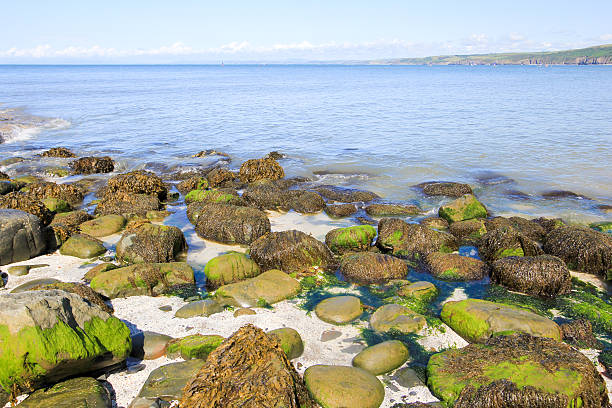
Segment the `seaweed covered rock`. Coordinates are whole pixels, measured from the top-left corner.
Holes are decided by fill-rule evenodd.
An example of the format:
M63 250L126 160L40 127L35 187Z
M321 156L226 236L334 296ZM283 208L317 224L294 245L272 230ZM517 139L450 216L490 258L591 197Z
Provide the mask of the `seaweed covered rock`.
M270 221L264 212L254 208L245 207L226 204L210 203L193 203L188 206L187 211L188 218L195 226L196 233L202 238L224 243L235 244L249 244L271 231Z
M446 220L450 223L477 218L487 218L487 209L471 194L467 194L447 204L443 205L439 208L438 215Z
M248 205L263 210L288 211L291 207L290 202L293 197L289 191L280 187L275 183L269 180L260 180L250 184L244 192L242 197Z
M85 234L95 237L105 237L117 233L123 229L126 224L126 220L123 216L115 214L109 214L90 220L85 221L78 226L79 230Z
M27 193L31 197L41 200L51 198L61 199L72 205L78 204L82 202L84 197L84 190L73 184L59 184L51 182L37 182L28 184L22 191Z
M328 185L321 185L313 188L313 190L320 194L323 197L328 200L345 203L368 202L381 197L372 192L363 190L353 189L343 187Z
M80 158L70 163L70 165L73 170L75 174L85 174L108 173L112 172L114 169L114 163L112 159L108 156L98 157L94 157L90 156Z
M134 194L122 192L117 192L113 194L106 194L98 203L94 212L97 215L104 215L115 214L127 216L131 215L146 216L148 211L154 211L162 209L163 207L157 196L144 194Z
M515 216L510 218L500 217L495 217L485 221L486 230L489 231L504 227L512 227L518 231L522 235L534 241L541 242L546 234L546 229L538 222Z
M318 193L311 191L293 190L289 190L288 193L290 196L289 207L295 211L302 214L310 214L317 213L323 210L326 205L324 200Z
M93 278L90 283L90 287L94 290L109 298L123 297L144 295L155 296L172 292L173 288L195 285L194 273L192 268L187 263L181 262L173 262L171 263L160 263L138 264L120 268L114 269L101 273Z
M586 348L597 349L601 349L603 345L593 334L592 329L592 325L590 321L585 319L578 319L569 323L565 323L560 325L562 332L564 341L569 344L582 349Z
M444 304L441 313L441 319L462 337L470 342L483 343L493 336L511 333L524 333L540 337L547 337L560 341L562 336L560 327L553 321L530 311L516 306L496 303L478 299L466 299L461 301L450 301Z
M222 336L216 335L208 335L197 334L170 340L167 345L166 354L169 358L177 358L179 356L185 360L197 359L206 360L209 354L214 350L225 340Z
M195 202L216 203L223 203L237 205L244 205L244 200L240 196L226 192L214 189L210 190L205 190L199 189L190 191L185 197L185 202L188 204Z
M342 257L340 267L340 271L347 281L366 285L377 283L385 283L394 279L405 279L408 273L408 266L406 262L398 258L388 255L371 252L362 252L360 253L348 254Z
M160 177L151 172L139 170L113 176L109 179L106 186L105 195L112 195L118 192L122 192L130 194L140 194L155 195L161 201L165 200L167 196L168 190Z
M209 355L204 366L186 386L180 404L181 408L259 408L263 407L278 408L310 408L314 406L302 379L286 357L277 339L267 335L261 330L249 324L238 330Z
M38 256L45 250L46 246L45 237L42 230L40 220L36 217L23 211L10 209L0 209L0 265L4 265L29 259Z
M450 225L449 232L456 237L460 244L465 245L475 245L481 237L487 232L485 225L485 221L481 219L472 219L469 220L454 222Z
M419 185L423 190L423 193L428 196L445 196L455 198L459 198L466 194L471 194L473 193L472 189L470 185L454 182L427 182Z
M79 296L91 305L95 305L99 307L107 313L112 314L114 309L106 303L104 298L98 293L85 284L76 282L56 282L54 283L42 283L31 287L27 290L33 291L34 290L62 290L66 292L73 293Z
M94 218L86 212L81 210L75 210L67 213L55 214L50 225L53 226L58 225L62 225L66 227L73 232L77 232L80 225L85 222Z
M446 253L434 252L427 255L425 259L425 263L428 270L432 275L438 279L448 281L457 281L480 280L487 276L489 272L489 266L485 263L477 259L456 254Z
M337 254L342 254L347 252L364 251L369 249L373 240L376 236L377 232L375 228L369 225L363 225L359 226L356 226L334 229L327 233L324 241L331 251Z
M64 255L77 257L83 259L90 259L105 253L106 249L103 245L101 241L93 237L87 236L83 234L73 234L62 245L59 252Z
M282 271L278 270L268 270L253 278L248 279L219 287L214 296L237 307L251 307L272 304L295 296L300 292L301 288L300 282Z
M315 365L308 368L304 374L304 380L309 392L320 406L327 408L357 407L362 408L379 408L384 399L385 393L383 384L372 374L360 368L344 366Z
M205 177L199 176L194 176L189 178L178 183L177 188L181 194L185 195L193 190L204 190L208 189L210 185L208 181Z
M491 280L512 290L536 296L552 297L569 293L571 289L571 278L570 273L565 264L561 259L554 256L546 255L531 257L517 257L513 256L500 259L496 261L492 264L491 275Z
M376 244L382 250L389 251L394 255L405 256L415 258L421 258L432 252L440 251L445 252L452 252L458 248L455 237L450 234L431 229L419 224L409 224L402 220L395 218L389 218L381 220L378 224L378 236Z
M259 238L252 243L250 247L250 253L251 257L263 270L278 269L288 273L308 274L312 274L315 268L320 268L326 270L331 267L334 262L333 255L327 246L321 242L303 232L295 230L278 232L271 232Z
M371 204L365 207L366 213L371 216L405 216L416 215L420 213L421 211L419 207L415 205L384 204Z
M208 182L210 186L214 188L217 187L222 187L232 182L237 178L235 173L224 168L215 168L209 172L206 176Z
M2 196L0 196L0 208L20 210L31 214L39 218L43 226L46 226L50 224L53 218L53 213L46 207L42 201L28 195L18 192L13 192Z
M413 333L417 333L427 325L425 317L404 306L397 304L387 304L380 307L374 312L370 318L370 325L372 329L378 332L387 332L393 330L408 334Z
M40 154L41 157L46 157L67 158L73 158L77 156L73 153L73 152L66 148L62 147L54 147Z
M543 251L536 242L518 232L514 227L504 226L488 232L479 239L478 246L479 254L482 259L488 262L494 262L495 260L510 256L533 256L542 255Z
M249 183L259 180L265 179L274 180L284 178L285 174L283 168L274 159L269 158L265 159L250 159L241 164L239 175L242 182Z
M350 203L344 204L337 204L335 205L327 204L324 210L327 215L333 218L340 218L347 217L356 213L357 212L357 208L354 204Z
M257 276L261 273L261 270L255 262L242 253L232 252L233 253L224 254L216 257L207 262L204 271L206 278L206 285L208 289L215 289L221 286Z
M516 336L503 336L491 339L484 345L471 344L461 349L452 349L433 355L430 359L427 367L428 385L433 394L449 405L458 408L540 407L569 408L573 407L594 408L607 407L608 399L605 383L589 359L569 346L551 339L533 337L526 335Z
M556 228L546 235L543 248L545 252L563 259L569 268L601 276L608 279L612 279L612 237L604 233L585 227L578 227L568 226Z
M82 407L91 408L112 408L110 392L96 379L89 377L80 377L67 380L59 383L47 389L39 389L27 397L24 401L18 405L22 408L40 408L44 407L63 408L78 408Z
M43 290L31 292L4 294L0 299L0 342L3 346L0 355L0 384L4 390L17 394L21 392L29 392L43 385L56 382L66 377L97 370L123 361L129 354L131 347L130 331L123 322L105 312L97 306L91 305L75 294L59 290Z
M442 231L445 231L449 229L449 225L448 221L440 217L436 216L431 216L423 219L419 222L420 224L430 228Z
M175 261L181 257L187 250L187 244L182 232L178 227L145 223L134 229L125 232L116 246L117 259L121 262L128 263L162 263Z

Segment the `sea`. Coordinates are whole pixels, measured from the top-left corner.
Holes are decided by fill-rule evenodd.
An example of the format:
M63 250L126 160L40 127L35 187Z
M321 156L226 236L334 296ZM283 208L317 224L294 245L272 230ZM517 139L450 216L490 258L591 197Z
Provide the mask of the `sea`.
M576 222L593 222L612 218L604 206L612 204L612 66L360 66L338 65L257 65L37 66L0 66L0 111L8 110L14 115L38 119L39 126L17 129L0 147L0 160L12 157L33 157L50 147L65 146L79 155L108 155L116 159L118 171L145 169L164 174L217 162L237 170L243 161L277 151L287 156L279 161L289 176L304 176L316 183L372 190L389 202L411 202L434 212L439 199L424 198L415 185L425 181L437 180L467 182L494 215L557 216ZM209 149L226 153L231 157L192 158L193 153ZM556 194L553 199L542 196L549 191L573 192ZM16 168L4 165L3 171Z

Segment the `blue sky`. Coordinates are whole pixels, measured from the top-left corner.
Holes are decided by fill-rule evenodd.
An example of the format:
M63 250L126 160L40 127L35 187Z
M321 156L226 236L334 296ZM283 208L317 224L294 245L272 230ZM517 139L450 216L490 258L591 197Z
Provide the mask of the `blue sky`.
M333 60L413 57L445 54L553 50L612 43L612 1L517 0L513 1L443 1L331 0L239 1L151 0L61 1L21 0L1 2L3 18L0 27L0 63L165 63L265 61Z

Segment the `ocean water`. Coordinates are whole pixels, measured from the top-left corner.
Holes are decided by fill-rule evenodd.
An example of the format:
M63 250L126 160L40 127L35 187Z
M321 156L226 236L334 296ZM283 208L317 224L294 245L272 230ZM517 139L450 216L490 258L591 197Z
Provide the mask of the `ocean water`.
M308 176L317 182L371 189L390 201L415 202L433 210L438 199L425 199L411 186L426 180L468 181L491 210L499 214L556 215L576 220L591 221L612 218L597 207L612 202L612 66L537 67L503 66L492 67L356 66L0 66L0 108L17 108L20 113L48 119L42 127L15 134L13 140L0 145L0 159L13 156L32 156L52 146L66 146L81 155L109 154L120 163L119 169L142 168L168 173L179 168L201 165L212 159L192 159L191 155L205 149L215 149L232 155L230 166L237 169L242 161L276 150L288 155L281 162L288 175ZM570 190L585 197L545 201L540 194L550 190Z

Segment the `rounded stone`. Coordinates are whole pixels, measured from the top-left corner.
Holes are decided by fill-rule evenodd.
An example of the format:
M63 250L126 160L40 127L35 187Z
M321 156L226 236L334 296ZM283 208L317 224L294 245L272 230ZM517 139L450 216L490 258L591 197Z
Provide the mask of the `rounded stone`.
M397 291L398 295L403 296L411 296L419 299L428 300L432 299L439 293L436 287L433 283L425 281L418 281L416 282L402 287Z
M126 223L126 220L122 215L110 214L80 224L79 229L84 233L96 237L105 237L116 233L122 230Z
M315 312L318 318L328 323L337 325L347 323L361 316L363 311L360 299L354 296L338 296L322 300L315 308Z
M247 315L256 315L256 313L253 309L249 308L238 308L234 313L234 317L237 317Z
M317 403L326 408L379 408L383 401L385 393L383 385L375 376L360 368L344 366L314 365L305 370L304 379L308 390Z
M380 332L386 332L393 329L405 333L415 333L426 327L426 321L425 317L404 306L396 304L388 304L380 307L373 313L370 319L370 324L375 331Z
M287 356L289 360L296 358L302 355L304 348L303 342L301 337L299 333L294 329L290 328L280 328L268 332L267 335L275 336L279 339L281 347Z
M146 360L151 360L159 358L165 355L168 342L174 339L170 336L150 331L145 331L132 336L132 350L131 354L132 356Z
M375 375L383 374L391 371L399 367L405 363L410 356L409 351L405 345L401 341L395 340L390 340L372 346L365 349L355 356L352 361L352 365L356 367L361 368Z
M60 249L60 254L65 255L72 256L84 259L89 259L103 254L107 251L100 241L82 235L76 234L73 235L64 243Z

